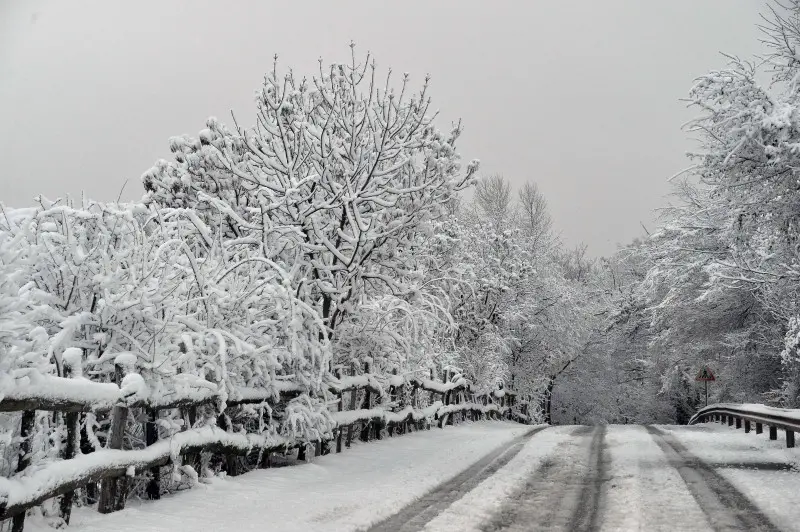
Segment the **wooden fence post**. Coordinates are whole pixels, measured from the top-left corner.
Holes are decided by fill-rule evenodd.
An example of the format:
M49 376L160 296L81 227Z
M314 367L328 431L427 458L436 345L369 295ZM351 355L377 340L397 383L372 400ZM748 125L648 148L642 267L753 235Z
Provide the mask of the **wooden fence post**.
M350 390L350 401L349 410L352 411L356 409L357 390L355 388ZM347 431L346 447L350 448L352 443L354 428L354 424L351 423L347 428L348 432ZM357 373L357 366L355 362L351 362L351 373L354 377Z
M398 408L402 411L406 407L405 392L405 378L402 383L398 388L397 394L399 403ZM408 421L404 419L398 428L400 434L406 434L408 431ZM395 374L397 374L397 370L395 369Z
M108 513L122 509L125 503L127 483L127 476L102 479L98 508L99 513ZM113 449L121 449L128 415L128 408L123 406L116 406L112 409L110 432L108 440L108 448ZM121 382L123 377L123 370L121 365L115 365L115 379L118 386Z
M200 453L196 452L189 452L185 454L184 453L182 461L184 465L188 465L192 467L198 475L202 475ZM193 405L187 407L184 414L185 426L185 430L191 429L195 424L197 417L197 406Z
M432 404L434 401L434 392L431 390L429 393L429 404ZM431 381L435 381L435 375L434 368L430 368L430 379Z
M225 468L228 476L238 476L240 472L238 467L237 458L235 454L229 452L225 454ZM217 417L217 426L227 432L231 430L232 428L228 415L224 412Z
M271 468L271 451L262 451L261 459L259 462L259 468L262 469Z
M67 432L65 446L63 452L63 459L68 460L74 458L76 454L80 436L79 426L80 416L78 412L68 412L64 415ZM65 524L69 524L74 496L75 491L71 491L64 494L59 501L59 513ZM64 360L64 376L73 378L80 374L80 360L69 358L69 360ZM72 367L76 363L78 367Z
M369 441L371 425L371 421L366 421L363 425L361 433L361 440L365 442ZM371 392L369 388L365 388L365 405L367 409L371 409L372 404ZM365 375L370 373L370 362L364 362L364 371Z
M388 403L389 403L391 412L396 412L397 408L393 405L397 401L397 390L394 384L390 384L389 389ZM392 437L394 432L397 428L396 424L387 424L387 433L389 437ZM393 377L397 375L397 368L393 368L391 373Z
M442 420L440 420L440 426L442 429L446 425L452 425L454 416L450 414L445 414ZM449 406L452 402L452 390L447 390L444 395L444 405ZM449 369L443 371L443 380L444 384L449 384L451 376L451 373Z
M78 412L68 412L65 417L66 421L67 435L67 439L63 457L66 460L74 458L76 454L80 436L79 424L80 416ZM59 506L60 514L65 524L69 524L71 516L71 511L74 498L74 491L70 491L61 498Z
M451 399L451 395L449 390L444 393L443 400L445 406L449 406ZM449 370L443 370L443 376L442 378L445 385L449 383Z
M80 414L80 421L81 425L80 434L80 445L81 453L85 455L94 452L94 446L89 440L87 424L89 422L86 414ZM84 487L87 504L93 504L97 502L97 482L91 482Z
M157 425L158 411L155 409L148 409L148 421L145 422L145 440L147 447L156 443L158 439L158 432ZM151 478L146 487L146 494L148 499L153 500L160 499L160 467L156 466L150 469Z
M336 449L336 453L342 453L342 427L338 427L337 430ZM343 393L339 392L337 395L338 399L337 409L338 413L343 411ZM336 376L339 381L342 377L342 369L337 367L336 372Z
M35 411L24 411L22 415L20 429L20 446L16 472L19 473L26 469L30 463L32 442L32 433L34 428L35 418ZM22 512L13 517L12 524L12 532L22 532L24 527L24 523L26 512Z

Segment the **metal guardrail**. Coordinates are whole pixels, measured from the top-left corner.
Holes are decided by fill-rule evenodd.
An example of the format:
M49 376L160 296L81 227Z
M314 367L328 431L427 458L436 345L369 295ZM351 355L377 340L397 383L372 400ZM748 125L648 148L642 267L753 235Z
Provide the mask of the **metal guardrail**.
M688 424L693 425L698 423L715 422L727 423L730 427L734 425L738 429L743 427L746 433L750 433L754 426L756 434L762 434L764 425L768 426L770 440L777 440L777 430L784 430L786 437L786 447L791 448L795 447L795 432L800 432L800 419L779 412L767 412L755 410L743 405L718 404L720 405L710 405L701 409L689 420Z

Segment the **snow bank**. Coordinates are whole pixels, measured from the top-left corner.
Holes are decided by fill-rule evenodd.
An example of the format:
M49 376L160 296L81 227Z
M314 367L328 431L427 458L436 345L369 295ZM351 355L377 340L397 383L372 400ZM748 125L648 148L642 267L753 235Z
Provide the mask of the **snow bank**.
M131 532L145 530L153 532L195 532L199 530L234 530L241 532L272 530L295 532L312 530L322 532L343 531L364 528L394 513L442 482L449 480L500 445L528 431L530 427L508 422L482 422L464 424L444 430L425 431L363 445L357 444L343 453L316 458L313 463L293 467L254 471L242 476L224 479L153 502L130 500L125 510L104 515L82 508L75 508L70 529L76 532ZM35 530L33 518L25 530Z

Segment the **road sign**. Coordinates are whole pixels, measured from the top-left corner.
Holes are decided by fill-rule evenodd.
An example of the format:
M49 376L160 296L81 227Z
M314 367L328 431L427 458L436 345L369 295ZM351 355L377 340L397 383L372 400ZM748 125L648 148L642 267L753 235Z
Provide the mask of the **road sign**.
M712 382L716 380L714 375L708 367L705 365L697 375L695 379L697 381L701 381Z
M695 379L697 381L703 381L705 386L705 398L706 406L708 406L708 382L712 382L716 380L714 375L710 369L706 366L703 366L700 371L697 375Z

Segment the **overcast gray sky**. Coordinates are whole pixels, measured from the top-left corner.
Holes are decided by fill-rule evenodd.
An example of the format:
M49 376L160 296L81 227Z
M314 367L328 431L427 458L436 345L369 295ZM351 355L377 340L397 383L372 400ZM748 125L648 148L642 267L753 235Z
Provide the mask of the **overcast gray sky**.
M651 228L655 209L665 204L669 177L687 165L684 154L691 145L680 127L692 115L681 102L696 76L726 64L719 51L746 56L759 52L757 22L764 0L681 0L479 1L475 0L333 1L100 0L0 0L0 202L14 206L30 205L36 193L51 197L81 193L98 200L115 200L125 180L130 179L122 198L141 197L140 175L159 158L169 157L167 138L181 133L196 134L211 114L227 121L232 108L242 124L252 124L252 95L277 52L283 65L310 72L321 55L327 62L347 59L351 38L362 52L373 51L380 67L410 72L414 82L432 74L434 106L441 110L441 128L460 116L466 127L458 149L466 159L480 158L484 173L501 172L516 185L534 179L549 200L556 226L567 245L586 242L593 254L605 254L643 232L640 222Z

